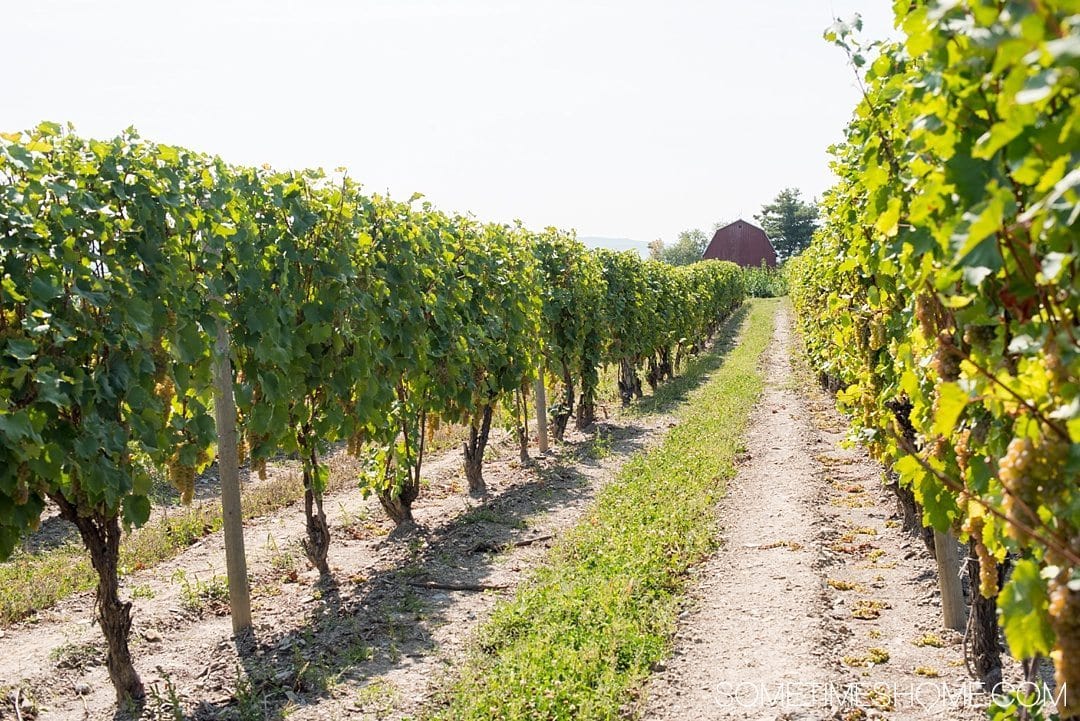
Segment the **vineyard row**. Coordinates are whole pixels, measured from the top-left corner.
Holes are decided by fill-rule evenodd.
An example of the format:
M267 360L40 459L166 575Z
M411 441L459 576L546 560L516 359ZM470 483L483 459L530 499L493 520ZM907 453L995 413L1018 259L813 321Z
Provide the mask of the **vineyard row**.
M272 454L287 452L301 459L309 560L325 575L330 535L322 505L328 470L323 457L340 440L365 461L363 484L397 523L408 523L419 491L426 439L438 423L453 422L469 427L464 464L471 492L483 493L482 459L496 409L503 403L523 445L528 439L525 394L542 367L559 391L549 411L555 437L560 439L573 415L583 428L593 420L600 365L616 364L623 401L642 395L641 367L653 387L674 373L681 357L697 350L744 297L743 277L734 264L708 260L679 269L627 253L588 250L570 234L550 228L539 233L439 211L415 197L407 203L364 193L348 176L229 166L216 158L142 140L131 131L109 142L84 139L52 123L0 137L0 559L9 555L23 535L35 528L49 500L78 528L98 576L98 615L109 644L106 663L120 699L143 693L127 647L131 607L117 596L117 554L122 531L149 519L152 469L167 467L169 479L189 500L197 472L231 448L257 472ZM217 438L236 416L239 441Z
M810 249L787 268L791 291L811 358L852 416L859 438L898 475L900 493L926 524L968 542L978 572L972 666L990 687L1001 678L996 639L998 617L1014 657L1052 656L1063 697L1062 718L1080 718L1080 326L1078 322L1080 234L1080 7L1074 2L973 2L896 3L896 20L905 37L901 42L861 45L854 36L859 27L838 23L827 36L847 51L866 91L842 142L833 149L838 185L824 198L825 224Z

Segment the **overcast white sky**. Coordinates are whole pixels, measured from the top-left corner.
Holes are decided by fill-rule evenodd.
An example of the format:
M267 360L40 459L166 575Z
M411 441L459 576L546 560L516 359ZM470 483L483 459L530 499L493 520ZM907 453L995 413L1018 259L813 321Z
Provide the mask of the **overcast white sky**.
M446 210L472 211L485 220L523 219L529 226L576 228L580 234L671 240L679 230L741 215L747 219L786 185L815 196L831 184L825 147L838 140L858 96L842 52L820 39L833 17L861 12L870 38L892 33L889 0L668 0L664 2L580 0L183 0L0 0L4 18L0 44L5 80L0 96L0 130L18 130L43 120L72 121L83 136L110 137L132 124L147 138L221 155L231 163L345 167L369 189L404 197L417 190Z

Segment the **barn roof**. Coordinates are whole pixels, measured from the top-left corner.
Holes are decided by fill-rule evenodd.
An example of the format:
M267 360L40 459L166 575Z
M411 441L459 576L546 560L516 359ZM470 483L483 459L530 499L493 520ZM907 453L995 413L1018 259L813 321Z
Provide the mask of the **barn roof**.
M703 254L703 258L731 261L745 267L759 267L763 262L770 267L775 267L777 260L776 252L765 232L760 228L742 219L739 219L718 229Z

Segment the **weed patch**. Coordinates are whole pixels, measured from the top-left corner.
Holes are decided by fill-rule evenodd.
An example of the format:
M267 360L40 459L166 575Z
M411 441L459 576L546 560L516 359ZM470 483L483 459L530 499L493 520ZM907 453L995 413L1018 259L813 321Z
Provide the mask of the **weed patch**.
M78 543L71 543L36 553L18 551L6 562L0 565L0 627L9 625L51 606L72 594L93 589L96 584L96 577L85 550ZM125 536L120 547L119 572L121 576L151 567L175 556L201 539L222 527L220 500L211 499L188 506L170 509L168 513ZM242 512L245 520L264 516L303 498L303 486L298 472L278 473L267 481L245 487L242 499ZM332 467L328 492L355 482L355 475L342 468Z

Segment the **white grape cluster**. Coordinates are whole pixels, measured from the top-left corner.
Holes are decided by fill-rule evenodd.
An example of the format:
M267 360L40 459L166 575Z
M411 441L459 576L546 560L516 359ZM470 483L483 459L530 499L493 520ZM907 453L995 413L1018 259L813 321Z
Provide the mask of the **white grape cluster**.
M981 595L986 598L996 598L999 590L999 579L996 559L983 542L984 519L980 516L970 516L964 520L963 529L970 537L974 543L976 552L979 562L979 569L980 579L979 590Z
M925 338L931 339L936 335L941 324L944 309L935 295L931 293L923 293L915 297L915 317Z
M1049 583L1050 593L1049 614L1056 636L1055 646L1050 654L1055 666L1055 678L1058 688L1071 690L1080 688L1080 592L1069 589L1067 573ZM1064 707L1059 709L1063 718L1074 718L1080 711L1080 701L1075 700L1076 693L1062 694Z
M869 345L871 350L879 350L885 347L886 343L886 336L884 323L879 317L875 317L871 322L870 327L870 338Z
M937 335L937 348L933 357L935 371L944 381L953 382L960 377L960 356L951 333L947 331L943 331Z
M194 466L188 465L182 462L179 451L170 458L167 468L168 478L171 485L181 493L181 502L186 504L193 500L196 470Z
M1008 521L1007 534L1020 541L1027 536L1018 527L1029 525L1032 519L1026 517L1022 510L1022 503L1032 496L1033 484L1029 473L1034 457L1034 445L1029 437L1017 438L1011 440L1005 455L999 461L998 477L1006 492L1003 501L1003 510Z

